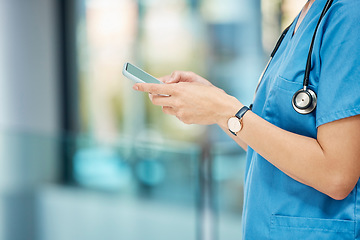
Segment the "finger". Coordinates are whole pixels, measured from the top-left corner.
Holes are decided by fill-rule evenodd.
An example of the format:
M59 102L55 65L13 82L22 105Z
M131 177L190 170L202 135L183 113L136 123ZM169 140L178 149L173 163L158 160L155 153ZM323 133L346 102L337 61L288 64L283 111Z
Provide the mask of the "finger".
M173 86L164 84L160 84L144 83L138 83L133 86L133 88L134 90L151 93L152 94L159 94L168 95L172 95L174 91L173 88Z
M154 95L152 95L152 99L151 100L154 105L170 107L174 106L173 105L173 98L168 96Z
M168 106L164 106L163 105L162 110L165 114L174 115L176 114L174 109L171 107Z

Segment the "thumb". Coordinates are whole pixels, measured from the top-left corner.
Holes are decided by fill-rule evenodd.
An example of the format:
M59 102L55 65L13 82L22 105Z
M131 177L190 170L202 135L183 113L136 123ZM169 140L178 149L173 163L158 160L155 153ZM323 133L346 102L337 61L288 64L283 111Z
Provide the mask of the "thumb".
M180 82L184 80L182 76L183 74L183 72L179 71L174 71L169 77L166 83L176 83Z
M170 80L171 76L169 75L165 76L163 76L158 78L158 80L159 80L164 83L168 83Z

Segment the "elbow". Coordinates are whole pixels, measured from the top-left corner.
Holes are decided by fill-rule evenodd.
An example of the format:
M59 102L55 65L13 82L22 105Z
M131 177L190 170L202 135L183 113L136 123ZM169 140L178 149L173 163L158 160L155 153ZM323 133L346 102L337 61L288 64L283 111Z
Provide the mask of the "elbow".
M339 191L335 192L328 194L328 196L335 200L339 200L337 201L344 200L349 195L351 191L350 192L346 191Z
M352 191L357 183L358 179L353 179L348 176L342 175L340 175L336 177L332 177L328 191L326 194L330 197L336 200L343 200L348 197L348 196Z

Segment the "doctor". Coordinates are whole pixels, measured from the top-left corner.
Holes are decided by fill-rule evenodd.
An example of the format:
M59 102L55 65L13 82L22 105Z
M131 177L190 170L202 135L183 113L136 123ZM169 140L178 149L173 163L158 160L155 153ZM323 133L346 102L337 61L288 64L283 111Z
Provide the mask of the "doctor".
M245 180L245 194L243 216L243 239L360 239L360 189L359 185L360 165L360 0L309 0L283 37L278 45L258 87L252 110L203 78L193 73L179 71L160 79L169 84L135 84L133 89L150 93L153 104L162 106L164 113L174 115L187 124L217 124L242 147L247 151L247 162ZM161 96L156 94L165 94L170 96ZM308 80L304 79L308 73Z

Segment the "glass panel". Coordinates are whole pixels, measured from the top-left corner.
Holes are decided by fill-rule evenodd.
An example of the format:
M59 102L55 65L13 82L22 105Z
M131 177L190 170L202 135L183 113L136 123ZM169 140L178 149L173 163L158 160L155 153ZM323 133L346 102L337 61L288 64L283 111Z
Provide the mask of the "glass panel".
M216 190L215 198L218 221L218 226L215 227L218 232L219 239L234 240L241 239L242 232L241 223L243 199L244 181L245 160L246 156L245 152L232 143L229 142L225 143L219 143L213 147L212 153L213 163L213 172L214 186Z
M63 240L67 239L88 240L104 239L109 240L126 239L130 240L147 239L165 240L172 239L179 240L196 238L196 197L197 188L199 148L178 142L158 143L132 142L124 140L117 145L111 145L98 142L96 143L85 137L73 137L61 138L57 136L36 133L10 132L0 131L0 154L2 162L1 187L1 205L4 228L4 239L26 239L21 235L25 232L31 239L46 240ZM74 171L76 179L81 187L59 185L56 176L59 171L59 147L62 143L67 146L65 154L74 154ZM20 226L22 231L18 231Z
M111 236L111 239L185 239L195 239L196 233L196 201L198 161L200 157L200 149L195 146L177 142L160 143L156 142L135 142L125 139L114 145L92 142L86 139L76 139L77 150L74 156L74 173L76 182L83 187L89 189L97 190L104 195L114 196L117 202L112 218L116 220L117 228L107 220L94 220L95 227L85 229L96 234L103 234ZM88 226L86 221L82 223L83 227ZM105 221L110 225L104 228L106 224L101 221ZM102 205L107 202L98 202ZM105 206L99 206L100 210ZM82 218L89 215L88 212Z

